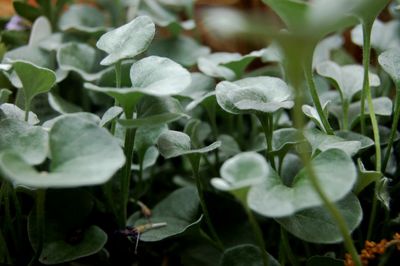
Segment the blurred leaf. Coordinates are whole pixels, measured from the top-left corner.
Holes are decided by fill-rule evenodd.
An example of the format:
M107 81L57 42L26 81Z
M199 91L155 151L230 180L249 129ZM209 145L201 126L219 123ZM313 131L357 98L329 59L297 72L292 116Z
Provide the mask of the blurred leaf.
M0 89L0 104L5 103L7 103L10 95L12 94L12 91L2 88L4 89Z
M103 127L115 119L120 116L120 115L123 111L123 109L121 107L117 106L112 106L104 113L99 124L99 126Z
M104 32L108 29L105 26L106 20L102 12L101 12L96 8L92 6L81 4L74 4L69 7L68 10L63 13L59 20L58 24L59 28L63 31L76 31L86 33L99 33Z
M392 79L397 87L400 85L400 48L396 48L398 49L391 49L386 51L379 55L378 60L379 63L385 71L385 72L389 74Z
M49 93L48 96L48 100L51 107L56 111L61 114L71 113L80 112L82 111L82 108L65 100L58 95L54 93Z
M2 120L6 118L11 118L9 119L24 121L25 119L25 111L21 110L18 106L8 103L5 103L0 105L0 120ZM33 125L37 124L40 122L37 116L37 115L32 112L29 112L28 119L28 124Z
M359 157L357 161L358 165L358 176L357 181L353 189L354 193L358 195L362 190L372 183L379 180L380 177L382 177L382 173L376 171L372 171L366 170L360 158Z
M259 247L249 244L244 244L242 245L236 246L225 250L221 258L220 266L241 266L245 265L250 266L262 266L264 265L262 256L261 252L266 252L264 251L260 251ZM277 260L268 254L269 266L278 266L280 265Z
M392 180L386 177L384 177L378 180L378 184L375 192L377 197L377 198L386 209L387 210L389 211L390 209L390 203L391 199L389 191L389 184L391 181Z
M29 40L28 46L36 46L44 39L50 36L52 32L50 21L46 18L46 17L42 16L36 19L33 24L32 27Z

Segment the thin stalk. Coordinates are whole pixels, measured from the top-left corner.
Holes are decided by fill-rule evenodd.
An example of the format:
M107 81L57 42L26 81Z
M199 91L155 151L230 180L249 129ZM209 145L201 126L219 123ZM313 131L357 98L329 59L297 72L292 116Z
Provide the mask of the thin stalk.
M122 64L121 59L114 64L115 73L116 87L116 88L120 88L121 86L122 74L121 67L122 69ZM110 131L112 135L114 135L116 126L116 122L114 119L111 123L111 127ZM117 106L118 104L117 100L114 101L114 106Z
M30 101L26 100L25 103L25 115L24 119L27 123L28 122L30 109Z
M361 132L364 136L366 132L365 117L365 100L368 93L368 90L370 90L369 82L369 78L368 73L369 75L370 54L370 50L371 42L370 40L372 28L372 23L370 23L365 21L362 23L363 35L363 66L364 70L363 87L361 95L361 107L360 114Z
M273 154L272 155L273 146L272 148L273 130L272 114L267 114L265 115L258 115L258 118L262 126L266 140L267 144L266 157L267 159L270 163L273 169L276 170L275 160Z
M314 189L319 196L323 203L325 207L329 212L336 223L339 229L344 240L344 244L347 250L351 255L354 262L356 266L362 266L361 261L354 244L349 230L347 226L346 222L340 212L336 207L334 203L330 202L330 201L321 187L318 180L312 164L309 157L304 153L300 153L301 158L306 166L306 170L309 176L309 178ZM301 110L301 107L303 103L303 95L299 88L301 84L301 80L300 76L301 68L300 66L295 64L290 67L289 65L288 71L291 75L289 77L293 86L295 89L295 106L293 110L294 123L298 129L302 131L304 126L304 122Z
M299 264L297 260L295 255L294 255L289 243L288 236L288 235L285 229L281 226L281 238L283 247L286 255L289 260L290 264L293 266L298 266Z
M136 132L136 128L130 128L126 130L124 149L125 153L126 161L122 174L121 190L122 194L122 217L120 221L120 226L124 228L127 218L127 207L129 199L130 184L132 173L131 166L133 158L134 145Z
M38 244L37 247L33 261L37 261L39 258L41 253L42 253L44 241L45 221L45 190L43 189L38 189L36 193L36 219L37 241Z
M258 245L262 255L263 263L264 266L268 266L269 264L269 260L268 256L266 252L266 247L261 229L257 221L249 207L244 204L244 207L246 211L248 218Z
M343 107L343 130L345 130L345 131L349 130L349 119L348 115L349 107L349 102L347 100L343 100L345 101L342 101Z
M305 65L304 68L304 72L306 80L307 83L309 88L312 99L317 111L323 125L324 129L328 135L334 135L334 132L328 121L328 120L324 112L319 98L314 79L312 69L312 62L313 61L309 60L310 62Z
M376 160L375 165L376 171L381 172L381 165L382 161L381 154L380 138L378 124L373 105L371 91L369 83L369 74L370 52L370 38L372 27L372 22L364 21L362 25L363 29L363 59L364 75L362 95L361 104L361 129L363 134L365 134L365 119L364 121L365 98L367 98L368 107L372 126L375 145L375 156ZM373 227L377 210L376 198L376 194L374 191L373 198L373 204L370 217L368 229L367 238L369 239L372 234ZM378 180L375 183L375 190L378 185Z
M386 169L390 156L391 151L393 144L397 131L398 122L400 117L400 92L399 88L396 92L395 108L395 112L392 124L391 131L387 148L382 165L382 172L384 173ZM400 87L400 83L398 86Z
M218 132L218 128L216 120L216 106L214 105L213 104L212 108L209 106L204 106L204 110L205 109L209 119L213 135L215 140L218 140L219 133ZM219 158L218 148L214 151L215 157L215 165L218 166L220 161Z
M203 182L201 181L198 169L199 167L200 156L196 155L189 156L189 158L192 168L193 175L196 182L196 185L198 192L200 203L206 223L213 239L216 243L218 246L220 250L224 250L224 246L222 242L217 234L215 229L212 223L207 206L205 201L204 192Z

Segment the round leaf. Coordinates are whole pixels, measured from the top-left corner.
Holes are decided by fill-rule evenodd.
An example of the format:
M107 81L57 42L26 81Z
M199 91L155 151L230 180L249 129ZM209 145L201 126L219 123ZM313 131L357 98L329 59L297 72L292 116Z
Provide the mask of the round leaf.
M76 31L80 32L89 33L103 32L106 30L105 23L105 18L102 12L100 12L97 8L87 5L80 4L76 4L70 6L68 10L64 12L59 21L59 28L64 31Z
M248 113L272 113L283 108L289 109L293 107L294 103L291 99L292 95L292 92L284 81L278 78L272 77L253 77L243 79L233 82L223 81L218 84L216 88L216 96L218 104L226 111L233 114Z
M16 153L7 152L0 154L0 169L4 176L9 179L16 185L20 185L37 188L62 187L73 187L102 184L108 181L119 168L123 166L125 162L125 158L122 150L115 139L109 133L92 122L73 116L66 116L56 121L50 131L50 146L51 162L49 172L39 172L28 164Z
M99 54L95 49L88 45L83 43L77 43L71 42L62 46L57 52L57 60L59 64L61 69L65 71L72 71L76 72L84 79L88 81L92 81L100 78L101 74L99 64L100 59Z
M383 53L379 55L378 60L379 63L385 71L389 74L392 79L396 84L396 86L400 85L400 49L398 48L394 49L388 50Z
M323 204L320 198L314 189L307 173L306 169L302 169L296 176L291 186L286 186L276 172L271 170L269 175L263 183L252 187L249 192L248 197L248 203L251 209L260 214L267 217L282 217L291 215L299 211L307 208L320 206ZM319 183L330 201L334 202L339 200L346 196L352 188L356 180L357 175L355 167L350 157L340 150L336 149L331 149L321 153L312 160L313 167Z
M196 188L190 187L185 187L175 191L156 205L152 210L151 223L167 223L167 225L163 227L150 230L145 232L140 235L140 240L147 242L159 241L166 238L179 235L200 222L201 218L198 213L200 208L199 199ZM149 223L147 218L139 218L139 214L137 213L129 217L127 224L137 226Z
M43 162L47 155L48 149L48 134L41 127L31 126L25 122L18 120L9 119L5 119L0 122L0 151L11 151L17 154L27 163L33 165L39 164Z
M186 134L181 132L169 130L169 131L164 132L158 137L157 145L161 155L166 158L171 158L183 155L191 154L206 153L216 149L220 147L221 143L219 140L205 147L197 149L191 149L191 142L190 137Z
M314 243L327 244L337 243L343 241L342 235L336 223L332 218L328 210L323 206L308 209L298 212L292 216L275 219L276 221L288 231L297 237L305 241ZM348 227L351 232L356 229L361 222L363 217L361 205L356 196L349 194L349 195L335 204L346 222Z
M245 153L240 153L233 157L225 161L220 170L221 178L213 178L211 181L212 185L218 189L223 190L234 190L242 188L251 186L255 184L261 183L268 175L269 171L269 167L263 156L257 153L253 152L243 152Z
M103 65L111 65L124 59L132 58L139 54L143 53L149 46L155 34L155 25L149 17L145 16L139 16L130 22L118 28L108 32L101 36L96 45L100 49L110 54L100 62Z

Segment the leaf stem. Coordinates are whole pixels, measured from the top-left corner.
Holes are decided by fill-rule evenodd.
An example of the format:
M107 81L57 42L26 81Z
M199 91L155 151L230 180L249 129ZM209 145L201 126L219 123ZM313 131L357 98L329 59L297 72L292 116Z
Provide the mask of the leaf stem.
M204 192L204 186L199 174L199 170L200 156L197 154L193 154L188 156L190 163L191 163L193 175L196 182L196 186L198 191L199 198L201 207L204 215L205 221L207 225L212 237L216 243L220 250L224 250L224 246L222 242L217 234L215 229L212 223L207 206L205 201Z
M400 116L400 84L395 86L399 88L396 91L395 110L394 116L392 124L391 131L386 151L382 165L382 172L384 173L385 171L390 157L391 151L396 134L397 130L398 123Z
M325 132L330 135L334 135L334 131L330 125L328 120L323 110L318 94L313 75L312 66L312 56L310 56L310 59L308 59L303 68L304 68L304 72L306 81L308 85L312 99L317 111L323 125Z
M364 70L363 87L361 95L361 107L360 114L361 132L364 136L366 132L365 117L365 99L369 89L369 76L368 78L370 59L370 40L372 28L372 23L370 23L366 21L365 20L362 24L363 36L363 66Z
M347 131L348 129L349 131L349 119L348 115L349 107L349 102L348 100L344 100L343 102L342 100L343 108L343 130Z
M272 143L273 137L273 118L272 114L261 114L257 116L262 126L266 140L267 144L266 157L267 159L270 163L273 169L276 170L276 168L274 156L272 153L273 149Z
M255 217L249 207L245 204L243 204L245 209L251 226L253 231L256 238L257 243L261 252L264 266L268 266L269 264L269 260L268 256L266 252L266 247L261 229Z
M130 183L132 175L131 165L133 159L134 145L136 132L136 128L129 128L126 129L124 149L125 152L126 162L123 170L121 183L122 203L122 217L119 222L121 228L125 226L127 218L127 207L129 199Z
M37 242L38 243L37 247L33 261L38 261L42 252L44 243L45 221L45 195L46 191L43 189L38 189L36 192L36 227L38 239Z

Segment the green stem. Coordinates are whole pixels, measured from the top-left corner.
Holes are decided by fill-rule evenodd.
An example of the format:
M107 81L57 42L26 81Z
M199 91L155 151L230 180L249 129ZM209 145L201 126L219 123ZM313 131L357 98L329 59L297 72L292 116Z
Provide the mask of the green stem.
M30 102L31 101L27 100L25 102L25 115L24 119L27 123L28 122L30 109Z
M349 131L349 119L348 114L349 106L349 102L347 100L343 100L345 101L342 101L343 105L343 130L347 131L348 129Z
M126 130L124 149L125 153L126 161L123 171L121 184L122 200L122 217L119 223L121 228L125 227L127 218L127 207L129 199L130 184L132 173L131 166L133 158L134 145L136 132L136 128L130 128Z
M267 144L266 157L267 159L270 163L273 169L276 170L275 160L273 154L272 155L273 148L272 144L273 136L273 125L272 114L262 114L257 116L262 126L266 140Z
M289 243L288 238L288 236L286 231L281 225L281 239L285 253L289 261L292 266L298 266L299 264L297 260L295 255L294 255Z
M334 203L330 202L330 201L321 187L318 180L312 164L309 157L306 153L301 152L300 155L303 162L306 166L306 170L309 176L309 178L314 189L318 195L321 199L325 207L329 212L336 223L339 229L344 240L344 243L347 250L351 255L354 262L356 266L362 266L360 258L355 247L348 228L346 222L339 211L336 207ZM297 128L301 131L303 130L304 122L303 115L302 117L301 107L303 103L303 94L300 89L301 85L301 80L300 76L301 68L295 61L292 65L288 65L288 73L291 73L288 77L292 85L295 89L295 105L293 110L294 122Z
M197 154L193 154L195 155L189 155L189 160L191 164L192 168L193 175L196 182L196 185L198 192L200 203L205 220L212 237L218 246L220 250L224 250L224 246L222 242L217 234L215 229L212 223L207 206L205 201L205 197L203 183L200 177L198 169L199 167L200 156Z
M312 56L311 56L304 66L304 72L306 80L307 83L309 88L312 99L317 111L323 125L325 131L330 135L334 135L334 132L328 121L328 120L323 110L318 94L314 80L312 68Z
M120 59L119 61L118 61L114 64L116 79L116 88L120 88L121 87L122 73L122 63Z
M248 218L258 245L262 255L263 263L264 266L268 266L269 264L269 260L268 256L266 252L266 247L261 229L257 221L249 207L244 204L244 207L246 211Z
M364 119L365 97L367 98L369 113L372 126L375 145L375 155L376 161L375 165L376 171L381 172L381 162L382 164L381 153L380 138L378 124L373 105L371 91L369 83L369 74L370 52L370 38L372 26L372 22L364 21L363 24L363 36L364 40L363 45L363 55L364 77L362 94L361 107L361 125L362 133L365 134L365 123ZM371 211L367 235L368 239L371 236L376 214L377 208L377 204L374 204L376 200L376 194L374 191L373 197L373 207ZM378 185L378 180L375 183L375 190Z
M370 40L372 28L372 23L370 23L365 21L362 23L363 35L363 66L364 70L363 87L361 95L361 107L360 114L361 132L364 136L366 132L365 117L365 99L369 89L370 91L369 82L369 78L368 73L369 75L370 53Z
M400 117L400 89L396 89L396 93L395 108L395 112L392 124L391 131L387 148L382 165L382 172L384 173L385 171L390 157L391 151L393 144L397 131L398 122ZM397 86L400 88L400 84Z
M209 119L211 126L212 132L214 136L215 140L218 140L218 134L219 136L218 129L218 128L216 120L216 106L215 104L211 106L204 106L204 110L205 109ZM217 148L214 152L215 156L215 165L218 166L219 164L219 153Z

